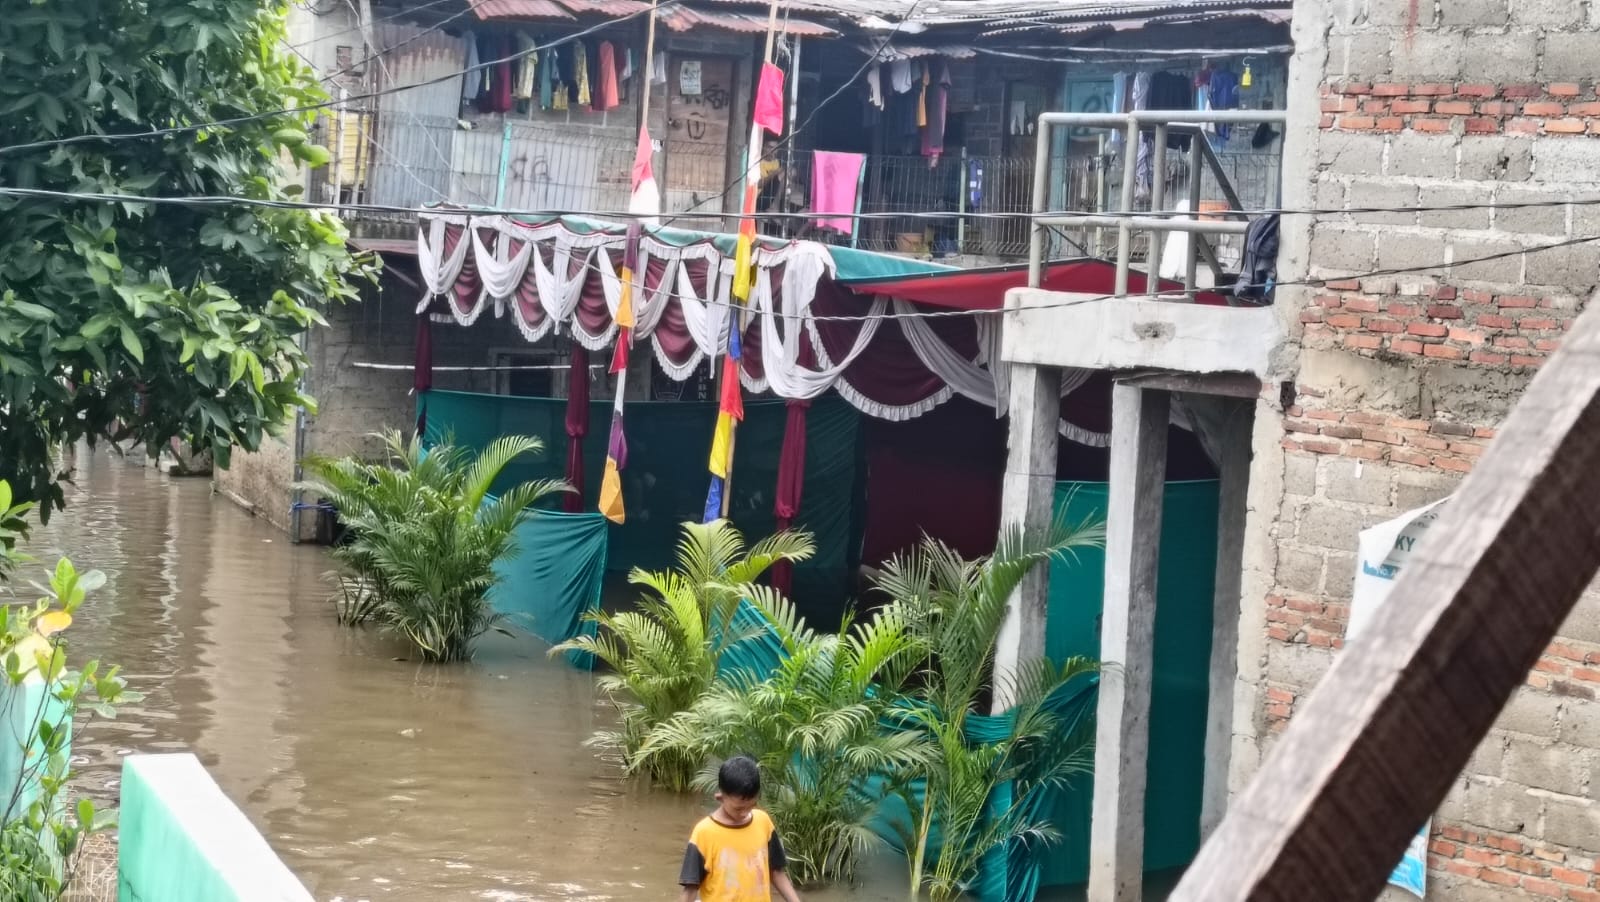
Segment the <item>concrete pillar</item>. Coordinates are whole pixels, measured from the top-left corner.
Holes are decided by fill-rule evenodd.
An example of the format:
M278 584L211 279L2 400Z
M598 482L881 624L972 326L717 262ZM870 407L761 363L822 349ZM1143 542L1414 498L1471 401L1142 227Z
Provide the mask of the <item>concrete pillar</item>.
M1238 647L1244 549L1255 411L1255 402L1230 399L1224 402L1226 411L1218 444L1221 453L1217 558L1214 588L1213 629L1209 675L1204 777L1201 814L1201 835L1204 840L1221 820L1228 802L1234 709L1234 697L1238 668Z
M1168 392L1117 384L1113 389L1110 471L1101 654L1104 671L1099 691L1088 887L1088 902L1138 902L1141 892L1157 572L1171 400Z
M1044 533L1052 524L1057 458L1061 379L1060 369L1016 364L1010 374L1008 457L1002 491L1002 530L1020 523L1029 533ZM1025 578L1012 597L996 648L993 710L999 714L1013 705L1012 680L1021 663L1043 657L1048 593L1048 567L1040 565Z

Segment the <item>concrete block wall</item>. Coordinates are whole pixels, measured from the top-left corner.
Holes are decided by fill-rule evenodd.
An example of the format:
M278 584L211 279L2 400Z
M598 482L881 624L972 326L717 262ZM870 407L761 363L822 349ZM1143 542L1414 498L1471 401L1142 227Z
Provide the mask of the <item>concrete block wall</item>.
M1322 212L1285 218L1280 279L1327 279L1320 287L1285 287L1278 310L1293 336L1258 419L1242 618L1232 786L1245 782L1343 646L1358 530L1450 493L1477 458L1600 281L1600 249L1586 243L1542 249L1600 234L1600 210L1558 201L1600 194L1600 102L1588 61L1600 15L1586 4L1497 0L1304 0L1296 3L1284 179L1285 206ZM1600 699L1600 597L1591 593L1576 609L1475 755L1436 818L1429 862L1432 897L1470 899L1554 898L1600 902Z

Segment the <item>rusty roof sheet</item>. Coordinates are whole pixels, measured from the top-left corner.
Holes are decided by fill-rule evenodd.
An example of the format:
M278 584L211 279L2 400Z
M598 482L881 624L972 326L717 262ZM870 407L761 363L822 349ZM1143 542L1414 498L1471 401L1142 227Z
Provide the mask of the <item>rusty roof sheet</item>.
M574 13L619 17L644 13L650 9L650 4L641 0L559 0L562 4Z
M917 46L900 43L863 45L860 49L867 55L884 62L892 62L902 59L916 59L935 56L953 59L971 59L977 57L977 51L969 46L954 45L936 46Z
M479 21L530 20L574 20L574 16L553 0L469 0L473 12Z
M687 32L698 26L739 33L760 34L766 32L768 21L766 14L698 9L682 4L660 10L657 20L674 32ZM820 24L790 17L779 19L779 32L804 37L829 37L837 34L836 30Z

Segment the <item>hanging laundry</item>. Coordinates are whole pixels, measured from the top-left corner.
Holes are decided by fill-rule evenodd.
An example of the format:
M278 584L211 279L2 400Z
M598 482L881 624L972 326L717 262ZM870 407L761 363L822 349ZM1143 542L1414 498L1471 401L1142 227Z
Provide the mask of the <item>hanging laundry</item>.
M1126 73L1117 73L1113 75L1110 111L1114 114L1123 114L1126 101L1126 94L1128 85ZM1110 143L1113 148L1118 147L1125 138L1121 129L1112 129L1110 136Z
M862 154L815 151L811 192L811 210L820 217L815 221L819 227L832 229L847 235L853 234L860 181L866 158Z
M582 41L573 42L573 69L574 91L571 99L578 107L586 107L591 105L591 87L587 48Z
M938 77L929 88L924 89L930 96L926 106L926 125L922 131L922 143L921 150L923 156L937 157L943 154L948 108L948 97L951 81L948 63L941 58L938 62Z
M515 47L512 36L502 35L496 44L494 57L497 61L493 68L493 87L490 97L490 112L505 113L514 109L512 60Z
M912 64L909 59L898 59L891 62L890 69L891 85L895 93L904 94L911 90L913 82L913 73Z
M520 31L517 36L517 42L519 54L516 85L513 95L517 101L532 101L534 94L536 81L537 59L536 45L532 37Z
M922 62L917 65L920 72L920 86L917 104L917 125L919 129L926 128L928 123L927 106L927 96L930 79L927 62Z
M1151 176L1153 144L1151 136L1147 134L1141 134L1136 151L1136 168L1135 191L1136 199L1147 199L1151 193ZM1132 92L1132 107L1134 111L1142 111L1149 108L1151 88L1153 77L1148 71L1135 74Z
M561 48L551 49L549 62L553 72L554 85L552 109L564 112L569 109L572 89L573 71L569 59L563 59Z
M557 68L555 50L543 50L538 53L539 60L537 64L538 74L539 105L542 110L552 109L555 89L555 77Z
M623 63L620 78L625 81L632 78L634 71L634 54L632 48L625 48L622 55Z
M597 74L598 80L595 91L594 108L602 112L614 109L620 105L615 50L611 42L601 42L598 47L597 56Z
M652 84L663 85L667 83L667 76L666 57L664 53L654 55L652 59L651 66L650 80Z
M869 94L868 102L878 110L884 109L884 102L881 83L881 66L873 65L867 74L867 82Z
M1194 110L1195 97L1190 77L1170 72L1161 72L1154 75L1150 90L1150 108L1157 110ZM1186 151L1190 144L1190 136L1186 134L1169 134L1167 144L1169 148Z
M1208 97L1210 108L1217 110L1229 110L1238 108L1239 100L1239 76L1230 70L1216 70L1212 74L1208 87ZM1216 130L1218 137L1225 141L1231 135L1231 127L1224 125L1219 125Z
M481 92L483 80L483 71L478 68L481 62L476 36L469 32L465 36L467 48L466 68L461 93L462 101L474 101Z

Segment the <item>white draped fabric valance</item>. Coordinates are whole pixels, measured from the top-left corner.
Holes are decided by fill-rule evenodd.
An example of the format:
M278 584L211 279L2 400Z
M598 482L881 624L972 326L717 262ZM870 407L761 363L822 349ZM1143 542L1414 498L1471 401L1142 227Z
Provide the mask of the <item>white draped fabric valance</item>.
M998 360L998 325L992 312L935 322L913 315L921 309L906 301L857 296L835 280L835 262L827 247L812 241L759 246L753 255L758 274L746 310L741 374L744 387L791 399L812 399L832 389L868 416L900 421L924 414L958 394L1004 414L1007 395L1006 366ZM626 236L620 229L579 228L560 219L531 225L502 217L443 213L423 215L416 244L425 295L416 308L419 314L442 307L458 324L470 326L487 310L512 318L523 337L532 343L562 331L583 348L600 351L616 340ZM648 233L641 238L634 281L634 339L649 341L660 369L673 380L684 380L706 361L727 353L734 306L732 291L734 260L711 240L672 242ZM1109 435L1062 420L1061 435L1079 444L1106 447ZM908 355L921 366L879 366L881 354ZM1081 370L1064 379L1063 396L1082 385L1089 373Z

